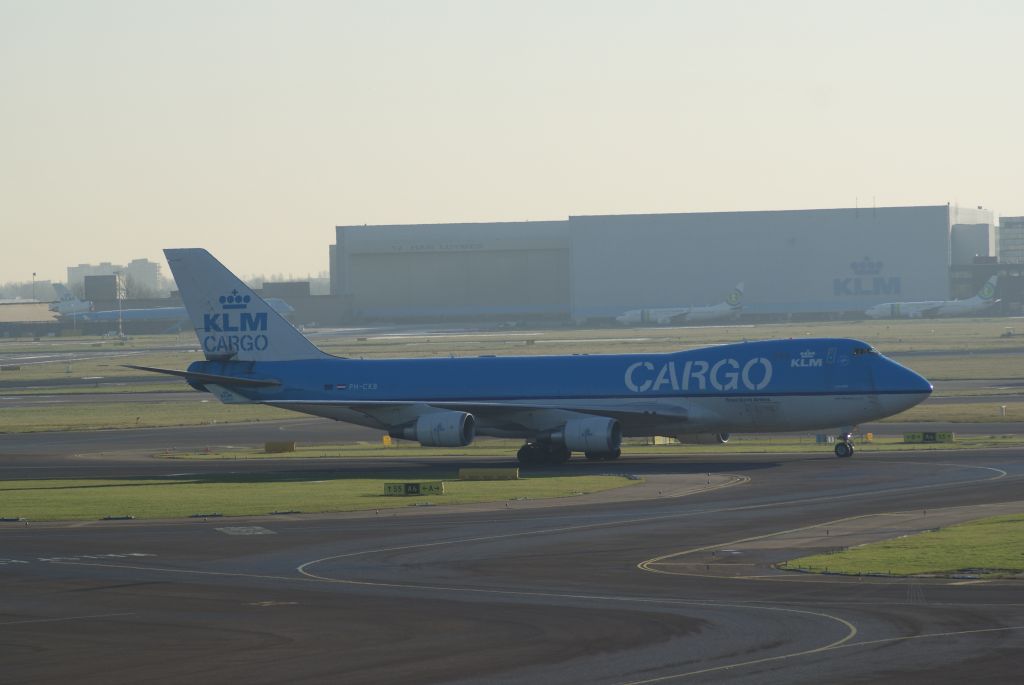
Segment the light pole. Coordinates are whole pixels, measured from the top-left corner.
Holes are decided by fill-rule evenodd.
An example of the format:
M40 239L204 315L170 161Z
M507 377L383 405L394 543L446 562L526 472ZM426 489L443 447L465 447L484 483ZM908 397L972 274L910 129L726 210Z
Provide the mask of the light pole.
M123 315L122 305L124 294L122 288L121 278L122 276L121 272L115 272L115 284L116 288L115 292L118 304L118 336L120 340L124 340Z
M34 300L36 299L35 286L36 272L32 272L32 299Z

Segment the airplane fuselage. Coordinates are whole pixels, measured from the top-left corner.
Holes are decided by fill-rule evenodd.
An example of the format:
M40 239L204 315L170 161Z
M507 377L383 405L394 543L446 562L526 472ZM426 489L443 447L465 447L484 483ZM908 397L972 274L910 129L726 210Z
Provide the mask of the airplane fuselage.
M992 301L978 301L975 297L967 300L908 302L897 302L880 304L866 310L865 314L870 318L926 318L964 316L985 311L996 303Z
M865 310L865 315L870 318L924 318L962 316L983 312L999 302L996 298L998 274L988 279L977 294L973 297L957 300L883 303Z
M720 320L734 317L739 314L739 309L725 305L712 305L710 306L674 308L658 308L630 310L615 318L619 323L628 324L658 324L663 325L673 323Z
M593 415L617 417L624 435L792 431L851 425L888 416L916 404L931 392L931 386L915 373L875 352L865 343L845 338L731 344L681 352L654 354L371 360L328 358L279 362L194 362L189 372L280 381L279 387L226 389L213 385L205 387L227 402L257 402L382 429L413 420L426 406L473 413L478 435L528 438L556 429L571 417Z
M185 306L173 306L171 307L136 308L118 310L84 311L60 312L61 317L83 323L115 323L119 321L132 322L166 322L171 323L188 322L190 318ZM295 309L279 298L268 298L267 302L277 311L284 314L291 313Z

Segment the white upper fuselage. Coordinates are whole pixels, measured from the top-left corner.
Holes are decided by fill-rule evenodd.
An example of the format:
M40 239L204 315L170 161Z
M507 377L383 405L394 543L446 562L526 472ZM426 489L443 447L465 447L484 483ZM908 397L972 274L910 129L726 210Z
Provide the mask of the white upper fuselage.
M905 302L883 303L870 308L864 312L870 318L921 318L962 316L985 311L995 304L994 300L985 301L978 297L962 300L940 301Z

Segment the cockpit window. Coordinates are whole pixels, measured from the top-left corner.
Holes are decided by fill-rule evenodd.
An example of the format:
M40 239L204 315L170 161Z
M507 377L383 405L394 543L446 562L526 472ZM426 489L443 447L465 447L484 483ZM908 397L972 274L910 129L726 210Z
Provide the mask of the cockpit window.
M875 348L871 347L854 347L853 350L853 356L859 356L867 354L879 354Z

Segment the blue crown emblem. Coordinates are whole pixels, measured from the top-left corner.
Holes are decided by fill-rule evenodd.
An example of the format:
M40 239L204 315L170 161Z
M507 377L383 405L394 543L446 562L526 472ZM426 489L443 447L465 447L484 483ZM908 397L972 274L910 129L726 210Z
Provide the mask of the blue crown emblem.
M233 310L246 309L251 299L251 295L240 295L236 289L228 295L223 295L219 297L219 301L223 309L228 310Z
M874 261L866 256L862 260L849 263L851 269L857 276L876 275L880 273L884 265L881 261Z

